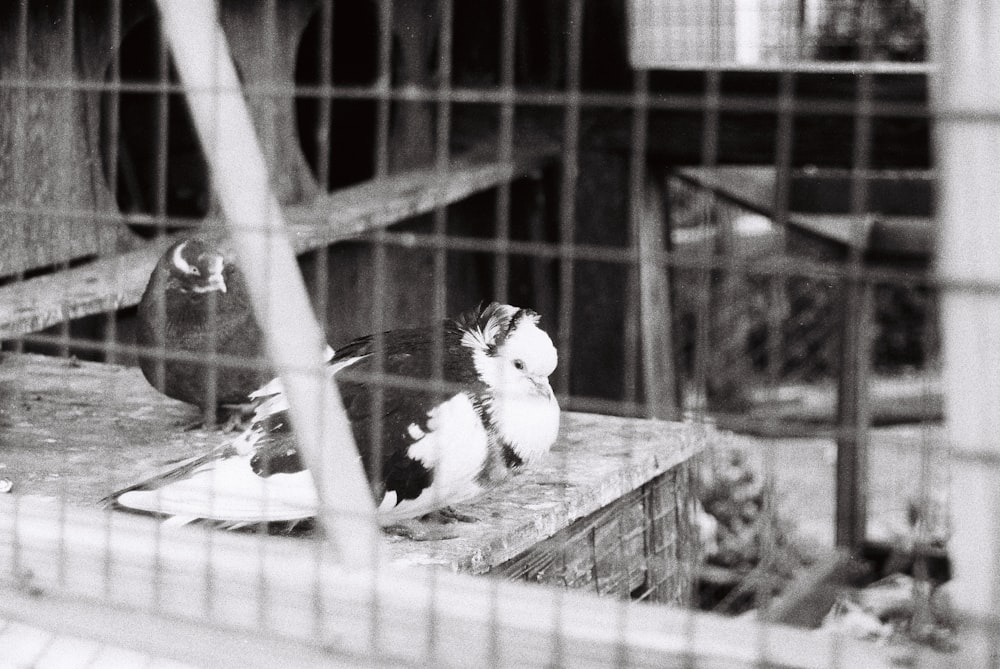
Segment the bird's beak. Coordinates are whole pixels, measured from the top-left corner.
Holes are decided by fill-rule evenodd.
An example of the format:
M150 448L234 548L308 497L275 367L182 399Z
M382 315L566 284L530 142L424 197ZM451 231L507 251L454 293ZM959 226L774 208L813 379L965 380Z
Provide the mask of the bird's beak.
M211 289L219 291L223 293L227 293L227 287L221 269L219 272L211 274L208 279L208 285Z
M223 275L225 264L224 258L221 255L213 254L210 259L208 266L209 273L206 279L205 285L194 289L196 292L205 293L217 291L223 293L227 293L227 286Z
M227 286L221 270L209 274L204 285L193 287L192 290L197 293L221 292L226 294L227 290Z
M551 400L553 396L552 390L547 377L541 376L529 377L529 379L532 383L538 395L547 400Z

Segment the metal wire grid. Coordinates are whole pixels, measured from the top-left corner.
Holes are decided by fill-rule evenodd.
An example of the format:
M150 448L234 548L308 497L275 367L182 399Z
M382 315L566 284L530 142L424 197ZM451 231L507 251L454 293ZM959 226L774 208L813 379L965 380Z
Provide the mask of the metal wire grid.
M556 382L566 406L644 415L655 412L630 389L623 400L569 396L572 342L582 334L572 329L576 289L574 268L578 263L592 261L615 263L634 273L640 260L634 248L576 243L578 176L582 115L592 109L623 110L631 115L629 150L629 225L635 235L639 226L650 113L668 111L698 111L704 114L699 165L710 167L719 164L720 116L728 112L761 112L775 114L778 124L776 159L779 185L774 220L780 227L789 215L786 185L792 172L793 121L808 115L844 115L854 118L852 174L853 211L864 211L865 179L871 163L871 118L877 113L902 118L925 118L928 110L921 104L873 99L873 82L882 65L861 69L858 101L804 100L796 97L794 70L779 74L779 96L770 98L723 93L724 72L709 66L703 94L675 94L651 90L650 73L635 71L628 92L587 91L582 83L584 1L574 0L566 6L565 70L563 84L554 88L519 88L515 83L517 10L512 0L501 3L501 51L499 84L493 88L458 86L452 84L453 3L443 1L438 9L439 29L435 83L394 85L392 32L379 30L377 72L373 86L343 86L330 84L334 58L329 40L321 40L321 86L245 84L247 97L313 97L319 102L320 127L328 127L334 100L368 100L376 102L374 177L385 177L390 171L392 113L404 104L427 103L435 106L433 167L444 174L449 165L454 105L492 105L498 110L497 153L503 161L514 155L517 110L527 107L548 107L561 112L558 243L511 239L511 186L499 186L495 207L497 222L493 238L456 237L448 234L448 209L435 208L431 231L398 233L386 230L368 234L375 279L372 289L374 333L382 332L389 270L388 248L427 249L433 254L433 297L429 316L436 320L446 314L448 252L473 251L493 254L496 297L503 300L511 277L511 256L558 261L558 344L561 360ZM774 284L817 281L879 282L909 291L927 282L926 276L888 268L875 269L826 261L785 260L762 267L729 254L695 258L670 250L653 254L659 266L700 276L692 337L692 384L698 393L727 365L719 362L722 334L735 330L731 325L719 325L713 312L710 273L752 274L763 286L765 320L771 325L781 316L774 302L784 293ZM2 81L3 87L22 95L42 91L110 94L110 147L119 141L118 94L154 94L157 104L155 210L151 216L21 205L3 207L8 216L28 213L56 216L65 221L96 220L100 225L151 225L158 230L183 221L167 214L169 96L185 93L179 84L171 83L166 42L161 39L155 83L122 82L120 60L113 57L108 81L59 81L35 79L27 73L29 2L19 3L18 59L22 74ZM14 351L26 344L56 344L61 355L84 350L101 351L108 361L138 352L119 341L115 313L108 313L101 344L73 337L68 322L54 335L28 335L12 341ZM769 326L762 349L783 355L766 356L764 376L774 387L786 377L780 359L796 355L793 344ZM315 181L327 184L330 145L320 141ZM314 286L328 286L327 256L315 254ZM325 1L319 10L324 34L331 34L337 8ZM112 37L120 42L122 5L114 2L109 27ZM392 26L393 2L378 2L379 26ZM861 417L848 432L858 441L865 437L866 423ZM638 347L635 336L626 338L627 359L636 359ZM117 161L109 160L109 183L117 184ZM67 42L75 43L74 21L65 21ZM273 22L264 49L275 53ZM329 296L320 288L317 304L326 305ZM217 364L246 364L240 360L212 359ZM773 455L766 455L768 472L775 470ZM66 15L75 15L75 2L68 0ZM271 2L269 14L277 22L277 4ZM267 598L267 585L261 581L260 597ZM805 65L801 71L823 68L819 65Z

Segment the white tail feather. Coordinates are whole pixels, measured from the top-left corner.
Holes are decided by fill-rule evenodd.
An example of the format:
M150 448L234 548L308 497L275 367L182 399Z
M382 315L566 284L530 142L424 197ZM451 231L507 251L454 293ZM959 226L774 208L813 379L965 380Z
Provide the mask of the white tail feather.
M116 499L119 505L137 510L192 519L201 519L249 523L294 520L315 516L318 502L310 474L306 471L260 477L250 468L250 454L215 460L208 466L195 472L188 478L177 480L155 490L135 490L124 493Z

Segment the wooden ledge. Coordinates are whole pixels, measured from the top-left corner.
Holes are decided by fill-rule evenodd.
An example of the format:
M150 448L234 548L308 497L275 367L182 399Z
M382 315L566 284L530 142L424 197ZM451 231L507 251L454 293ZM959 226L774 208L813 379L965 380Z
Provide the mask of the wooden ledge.
M316 199L312 204L288 206L285 212L295 250L300 254L395 224L412 217L461 200L471 195L535 173L554 160L556 152L552 146L541 146L517 151L510 162L469 155L455 159L444 172L431 167L405 172L343 189ZM137 303L156 261L175 238L166 238L130 252L99 259L82 266L0 287L0 340L41 330L64 321L127 307ZM219 232L199 233L220 242L226 248Z
M138 369L40 356L9 354L0 363L0 420L5 436L0 475L13 481L15 494L63 499L71 507L93 507L102 496L164 466L166 462L214 447L233 437L213 431L181 429L200 418L196 408L164 397L149 386ZM591 514L687 460L704 447L709 436L703 426L564 412L559 440L546 459L476 503L459 507L461 512L479 517L481 522L456 524L457 539L417 542L395 536L387 539L390 561L406 565L437 565L458 571L481 573L500 565L577 520Z
M816 213L789 211L787 221L788 225L844 246L858 246L862 251L926 258L933 252L935 227L931 216L907 215L887 215L879 213L868 213L859 215ZM719 195L751 211L773 218L775 213L775 193L777 174L775 168L764 166L727 166L711 168L684 168L674 171L674 175ZM933 179L927 171L912 171L908 175L914 182L926 184ZM830 178L844 190L844 184L849 182L846 178ZM854 226L855 221L861 223L865 234L858 235ZM887 178L873 179L876 184L885 182Z

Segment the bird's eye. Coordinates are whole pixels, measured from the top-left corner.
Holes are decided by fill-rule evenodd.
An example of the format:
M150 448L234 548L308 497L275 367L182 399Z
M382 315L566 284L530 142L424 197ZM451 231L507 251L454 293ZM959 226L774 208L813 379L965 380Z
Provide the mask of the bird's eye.
M201 273L199 268L198 267L192 266L189 271L192 275L199 276L200 276Z
M522 371L525 369L525 364L523 360L517 359L512 362L514 366L517 370Z

